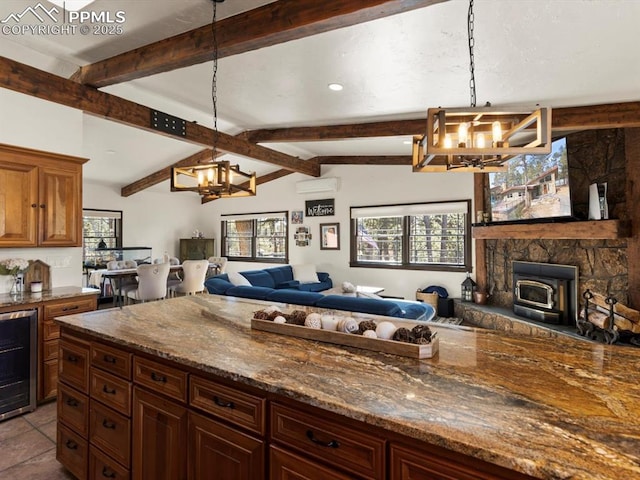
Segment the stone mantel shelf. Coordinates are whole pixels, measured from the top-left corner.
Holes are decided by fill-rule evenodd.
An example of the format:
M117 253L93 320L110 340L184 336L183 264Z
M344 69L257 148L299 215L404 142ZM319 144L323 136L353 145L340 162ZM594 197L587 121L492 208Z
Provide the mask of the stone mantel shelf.
M472 230L473 239L536 239L540 238L549 239L615 239L630 237L631 227L630 221L616 220L590 220L588 221L558 222L523 224L515 224L476 226Z

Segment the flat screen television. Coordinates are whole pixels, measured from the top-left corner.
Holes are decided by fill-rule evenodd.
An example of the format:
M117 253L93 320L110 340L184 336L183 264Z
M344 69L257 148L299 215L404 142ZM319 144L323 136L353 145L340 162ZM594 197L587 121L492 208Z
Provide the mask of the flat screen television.
M514 157L506 162L507 171L489 173L490 193L490 222L508 222L512 223L557 220L573 220L567 156L566 136L553 140L550 154L536 155L527 154Z

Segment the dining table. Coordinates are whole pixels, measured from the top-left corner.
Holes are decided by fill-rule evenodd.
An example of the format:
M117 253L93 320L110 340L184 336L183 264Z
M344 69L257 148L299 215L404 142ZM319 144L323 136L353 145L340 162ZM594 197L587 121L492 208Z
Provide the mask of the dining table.
M135 278L137 275L137 268L128 268L126 269L105 270L101 273L102 277L111 281L115 282L115 289L113 289L113 306L121 308L123 307L124 301L122 294L122 289L123 281L128 278ZM174 265L170 265L170 273L181 273L183 269L183 264L176 264ZM218 272L220 265L216 263L209 263L208 272L212 272L215 274ZM207 275L208 278L209 273Z

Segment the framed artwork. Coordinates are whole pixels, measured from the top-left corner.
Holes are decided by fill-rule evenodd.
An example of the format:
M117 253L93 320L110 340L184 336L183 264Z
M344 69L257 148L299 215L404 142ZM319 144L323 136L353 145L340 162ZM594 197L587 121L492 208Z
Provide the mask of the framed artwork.
M340 250L339 223L325 223L320 225L320 232L321 244L320 246L321 250Z
M296 246L308 246L310 241L312 237L309 227L303 226L297 226L294 236L295 238Z
M291 223L294 224L302 224L304 218L303 211L292 211L291 216Z

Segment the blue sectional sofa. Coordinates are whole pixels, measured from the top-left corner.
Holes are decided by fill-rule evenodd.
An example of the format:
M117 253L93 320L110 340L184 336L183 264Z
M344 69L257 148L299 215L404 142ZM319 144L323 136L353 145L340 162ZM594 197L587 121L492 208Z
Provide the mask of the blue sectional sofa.
M390 299L367 298L354 296L326 295L319 293L334 286L327 272L317 272L320 282L310 283L301 283L293 279L293 272L291 266L287 265L278 267L240 272L240 274L248 280L251 285L232 285L227 274L217 275L208 279L205 283L208 293L299 305L312 306L327 309L334 309L426 321L431 320L435 315L435 310L430 304Z

